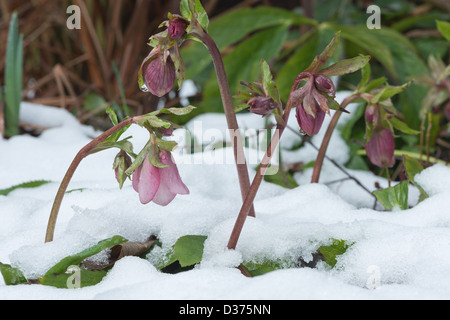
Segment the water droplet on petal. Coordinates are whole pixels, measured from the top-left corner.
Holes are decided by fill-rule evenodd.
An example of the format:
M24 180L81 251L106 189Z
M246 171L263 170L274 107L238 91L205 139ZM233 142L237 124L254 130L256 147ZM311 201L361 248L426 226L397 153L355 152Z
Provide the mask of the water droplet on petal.
M140 86L140 90L143 92L149 92L149 90L145 84L143 84Z

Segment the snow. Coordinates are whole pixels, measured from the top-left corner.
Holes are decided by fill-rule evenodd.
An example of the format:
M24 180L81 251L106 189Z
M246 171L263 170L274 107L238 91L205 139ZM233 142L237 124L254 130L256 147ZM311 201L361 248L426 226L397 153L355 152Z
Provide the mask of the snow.
M240 208L241 198L231 148L214 149L213 144L221 139L229 141L224 116L217 114L205 114L194 119L183 129L176 130L174 138L182 145L174 155L183 180L190 190L190 195L178 197L166 208L153 204L141 205L129 181L120 191L112 170L112 163L117 150L110 150L92 155L82 161L69 186L68 190L83 189L65 195L60 211L53 242L45 244L44 239L50 210L60 182L76 153L99 133L90 127L81 125L65 110L23 103L21 117L23 121L49 127L38 138L26 135L6 140L0 138L0 189L32 180L49 180L53 182L34 189L18 189L6 196L0 196L0 261L18 268L29 278L37 278L66 256L77 253L109 237L120 235L132 241L144 241L154 233L164 245L152 251L146 258L128 257L119 260L99 285L80 289L60 289L39 285L6 286L0 276L0 299L214 299L261 299L270 300L289 299L449 299L450 293L450 168L443 165L434 165L416 176L416 180L431 197L417 204L419 192L410 185L410 210L389 212L372 209L374 198L351 180L330 184L326 183L346 177L331 162L325 161L320 184L310 184L312 169L294 175L300 186L291 190L264 181L255 200L256 218L248 218L235 251L226 250L226 245ZM245 261L261 262L265 260L293 261L300 256L307 262L320 245L330 244L331 239L343 239L352 244L333 269L321 262L314 268L288 268L252 278L244 277L235 267ZM166 253L179 237L192 234L207 236L202 262L193 270L172 275L159 272L153 263ZM299 137L288 129L282 139L280 151L284 162L313 161L318 152L308 145L297 150L290 149L299 142ZM349 160L348 149L339 133L334 132L327 155L342 165ZM238 114L238 120L246 135L265 126L264 118L249 114ZM368 172L347 170L372 191L376 182L387 187L387 181ZM137 151L146 143L149 134L135 125L127 132ZM196 142L208 145L206 151L189 154L182 146L189 146L192 136ZM327 117L321 132L311 140L318 147L331 117ZM252 159L262 158L261 150L248 148L245 155ZM256 162L249 165L250 177L254 177ZM288 125L297 128L293 114Z

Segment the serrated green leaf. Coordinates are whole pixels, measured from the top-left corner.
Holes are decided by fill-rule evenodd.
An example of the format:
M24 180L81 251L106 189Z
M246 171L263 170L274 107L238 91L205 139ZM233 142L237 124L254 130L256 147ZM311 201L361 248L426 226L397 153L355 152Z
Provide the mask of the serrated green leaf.
M77 254L64 258L57 264L46 272L45 276L50 276L56 274L61 274L65 273L69 266L78 266L84 260L89 257L99 253L104 250L113 246L129 241L121 236L114 236L114 237L100 241L97 245L88 248Z
M395 186L381 190L374 191L373 193L381 204L387 209L391 210L395 208L399 208L402 210L408 209L408 189L409 181L403 181Z
M346 240L341 240L333 239L333 241L331 245L326 245L319 247L318 252L325 258L325 262L330 266L333 267L336 265L337 261L337 256L344 254L347 250L352 244L348 244Z
M2 274L4 281L6 285L19 285L17 284L27 283L27 280L23 274L19 269L15 268L14 269L11 265L5 264L4 264L0 262L0 273Z
M43 180L40 180L36 181L32 181L19 184L6 189L0 190L0 195L6 196L13 191L17 189L27 188L25 189L32 188L36 188L41 186L53 182L51 181Z

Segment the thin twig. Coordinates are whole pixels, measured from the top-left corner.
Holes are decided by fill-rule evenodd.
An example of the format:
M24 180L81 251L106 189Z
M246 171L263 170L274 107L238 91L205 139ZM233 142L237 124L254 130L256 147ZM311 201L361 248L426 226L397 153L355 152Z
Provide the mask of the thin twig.
M347 176L348 179L352 180L356 183L363 189L372 196L376 198L371 191L362 184L358 179L353 176L343 167L339 164L333 159L332 159L326 155L323 157L329 161ZM319 152L319 148L317 148L309 139L305 139L305 136L301 135L300 132L299 132L291 127L287 126L289 127L287 128L296 134L301 138L303 142L305 142L309 144L315 149Z

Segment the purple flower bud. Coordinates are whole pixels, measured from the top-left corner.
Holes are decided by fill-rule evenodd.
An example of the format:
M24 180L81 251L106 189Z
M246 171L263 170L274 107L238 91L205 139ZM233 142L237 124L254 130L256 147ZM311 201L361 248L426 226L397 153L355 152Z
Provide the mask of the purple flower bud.
M162 150L160 154L160 159L162 163L168 166L167 168L159 168L152 165L148 157L146 157L141 166L136 169L132 178L134 191L138 192L141 203L146 204L152 201L157 204L162 206L166 206L174 199L177 194L190 194L188 189L181 179L176 165L173 161L170 152Z
M146 86L151 93L159 97L161 97L168 93L172 89L175 82L176 76L175 67L173 62L169 55L165 62L162 54L158 54L150 61L146 67L144 75L144 81Z
M392 133L389 129L383 128L381 130L376 128L372 133L370 139L365 147L367 155L372 163L380 168L391 167L395 164L395 156L394 158L395 144L394 137Z
M272 98L268 97L264 97L260 96L262 97L255 97L250 99L247 103L250 107L249 106L249 111L256 114L260 115L264 117L269 116L272 112L272 111L278 107L278 105Z
M170 20L168 28L169 36L172 39L178 39L182 37L186 32L187 23L184 20L180 19L176 19L171 21Z
M335 96L336 90L333 82L330 78L326 76L321 74L317 74L314 79L315 79L315 85L317 89L334 97Z
M325 112L321 109L317 103L314 103L315 113L315 117L314 117L306 112L302 105L297 106L296 111L296 116L298 123L300 127L304 133L310 136L316 135L320 130L324 120L325 116Z

